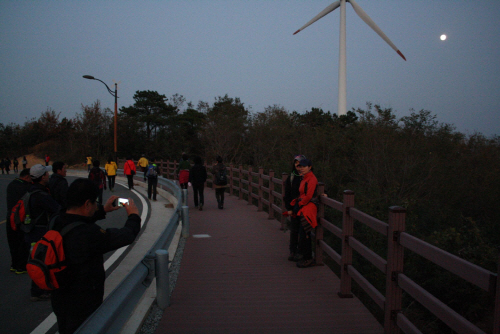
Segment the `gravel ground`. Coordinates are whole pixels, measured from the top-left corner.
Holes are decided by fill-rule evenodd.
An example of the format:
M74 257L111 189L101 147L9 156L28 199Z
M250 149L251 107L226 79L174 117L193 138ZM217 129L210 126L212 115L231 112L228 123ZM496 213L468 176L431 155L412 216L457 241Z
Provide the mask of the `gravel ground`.
M169 270L170 271L169 278L170 296L171 296L176 284L177 279L179 272L181 262L186 239L181 237L179 241L177 249ZM154 303L151 308L147 317L138 333L143 334L153 334L155 331L162 317L164 311L158 307L156 303Z

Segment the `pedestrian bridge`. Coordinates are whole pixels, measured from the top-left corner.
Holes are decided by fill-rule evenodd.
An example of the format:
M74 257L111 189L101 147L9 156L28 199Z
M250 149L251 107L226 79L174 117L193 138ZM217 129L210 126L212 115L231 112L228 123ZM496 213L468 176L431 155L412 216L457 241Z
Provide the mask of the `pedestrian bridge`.
M466 261L414 237L405 232L405 209L398 207L389 207L389 218L387 224L354 208L354 193L345 190L342 203L321 195L318 217L319 224L314 234L316 267L297 268L295 263L287 261L289 235L283 229L281 190L286 175L276 179L273 172L245 170L229 166L229 188L223 211L217 208L214 191L205 187L205 204L202 211L194 210L191 193L181 211L177 208L171 220L177 224L176 216L182 217L183 233L186 241L178 278L167 308L160 290L156 296L164 307L163 316L155 333L243 333L247 332L348 333L422 333L407 317L402 307L403 292L415 300L457 333L500 333L500 305L498 275ZM404 272L404 249L417 254L490 294L492 298L492 322L485 331L477 327L409 278ZM154 255L150 252L138 266L141 272L130 284L128 275L106 300L102 307L88 320L89 324L102 322L101 318L120 317L122 305L134 298L120 297L120 302L108 303L118 289L128 293L150 284L154 276ZM359 241L354 234L354 221L364 225L386 238L387 255L384 259ZM373 265L373 269L385 276L385 289L378 289L353 266L353 252ZM352 293L353 280L379 310L381 315L378 321ZM169 244L176 227L169 223L155 245ZM327 231L331 237L337 237L342 245L337 252L324 238ZM172 178L176 164L160 162L165 176ZM325 210L338 212L338 221L334 222L326 220ZM340 266L340 277L334 274L324 260ZM161 187L175 188L171 180L160 180ZM170 190L180 199L178 188ZM318 187L319 194L324 194L321 182ZM135 177L138 182L143 179L139 172ZM106 316L112 309L117 316Z

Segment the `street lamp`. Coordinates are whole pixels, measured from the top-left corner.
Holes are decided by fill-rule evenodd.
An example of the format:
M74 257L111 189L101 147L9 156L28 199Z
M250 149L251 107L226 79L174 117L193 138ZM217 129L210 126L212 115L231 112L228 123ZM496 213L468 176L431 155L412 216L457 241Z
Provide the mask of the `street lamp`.
M96 80L102 82L106 87L109 93L115 98L114 113L114 148L115 162L118 163L117 158L117 97L118 99L117 92L117 83L115 83L115 88L114 92L110 89L106 83L101 80L89 75L84 75L83 78L92 80Z

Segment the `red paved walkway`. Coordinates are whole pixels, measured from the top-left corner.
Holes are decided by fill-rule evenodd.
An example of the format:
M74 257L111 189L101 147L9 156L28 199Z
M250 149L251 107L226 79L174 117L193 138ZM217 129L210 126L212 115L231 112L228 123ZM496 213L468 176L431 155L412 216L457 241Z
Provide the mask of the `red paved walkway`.
M203 211L194 210L191 188L189 198L190 214L190 236L186 243L179 275L171 300L171 305L165 312L155 333L383 333L383 328L357 299L340 299L337 295L339 280L327 266L298 269L294 262L287 261L289 234L279 230L279 223L275 220L267 220L267 213L257 212L257 208L226 194L225 210L217 209L214 191L205 189L205 206ZM209 238L196 238L206 233Z

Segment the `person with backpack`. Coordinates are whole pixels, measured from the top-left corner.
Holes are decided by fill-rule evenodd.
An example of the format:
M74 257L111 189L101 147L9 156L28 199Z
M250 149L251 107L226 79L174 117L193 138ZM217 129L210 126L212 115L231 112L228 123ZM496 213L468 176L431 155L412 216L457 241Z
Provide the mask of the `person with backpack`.
M11 255L11 264L10 271L14 272L17 274L22 274L26 273L26 264L29 254L30 245L24 241L24 233L19 229L14 230L14 229L10 223L10 215L14 207L17 203L30 188L32 184L29 169L23 169L18 177L9 183L6 190L7 206L6 234Z
M106 178L105 174L100 168L100 161L96 159L96 160L93 161L93 167L90 171L88 177L88 178L96 184L99 190L98 202L101 204L103 203L103 192L106 188Z
M215 192L219 210L220 209L223 209L224 203L224 198L225 190L227 186L227 167L221 162L223 161L221 155L216 157L217 164L214 165L211 172L214 176L213 178L215 186Z
M154 163L155 159L156 158L152 158L151 160L150 158L149 164L144 174L147 178L148 188L148 199L152 200L151 199L152 196L154 201L158 200L157 199L157 190L158 176L161 175L161 169Z
M66 179L67 172L65 163L60 161L55 161L52 166L52 171L53 173L50 178L48 187L50 191L51 196L60 204L63 211L66 207L66 196L69 185Z
M297 262L297 267L302 268L310 267L315 265L315 259L313 259L312 254L311 232L317 225L317 213L318 209L317 205L318 201L317 189L318 181L313 172L312 171L312 162L308 159L302 159L299 163L299 171L302 178L299 188L299 197L291 201L293 214L300 218L299 235L299 249L303 257L301 261Z
M114 192L115 180L118 168L116 162L113 161L111 157L109 157L107 162L105 165L105 169L108 180L108 183L110 191Z
M189 182L192 184L194 196L194 201L195 207L202 211L204 203L204 185L207 179L207 172L205 167L203 164L201 157L197 156L194 159L194 166L190 168L189 177ZM197 200L199 196L199 201Z
M302 259L302 255L300 253L298 248L299 242L299 234L300 218L293 214L293 208L292 201L300 196L299 188L302 180L299 170L301 170L300 161L306 158L304 155L298 155L294 157L291 173L285 181L284 188L283 199L287 212L287 223L290 234L289 248L290 254L287 260L297 262Z
M136 168L134 162L133 162L131 157L127 157L126 161L124 164L124 168L123 168L125 176L127 177L128 184L129 190L133 189L133 178L136 173Z
M127 218L122 228L112 228L102 229L95 221L105 219L107 213L120 209L120 206L113 206L113 203L119 196L111 196L107 201L104 206L97 203L99 190L95 184L88 179L81 178L76 180L70 185L67 195L67 210L55 219L53 230L61 233L64 228L70 224L82 222L65 234L62 239L66 268L58 273L57 278L60 287L53 290L51 299L52 307L57 319L59 333L64 334L73 333L103 302L105 282L104 254L128 245L134 241L140 231L141 221L137 207L132 199L123 205L127 213Z
M50 219L60 212L61 206L50 196L48 187L49 179L49 173L52 169L52 166L44 166L41 164L36 164L30 168L30 175L33 183L29 190L31 194L28 205L30 213L30 223L23 226L25 235L25 240L30 246L35 243L47 232ZM32 281L31 286L31 301L36 302L50 299L50 293L41 289Z

